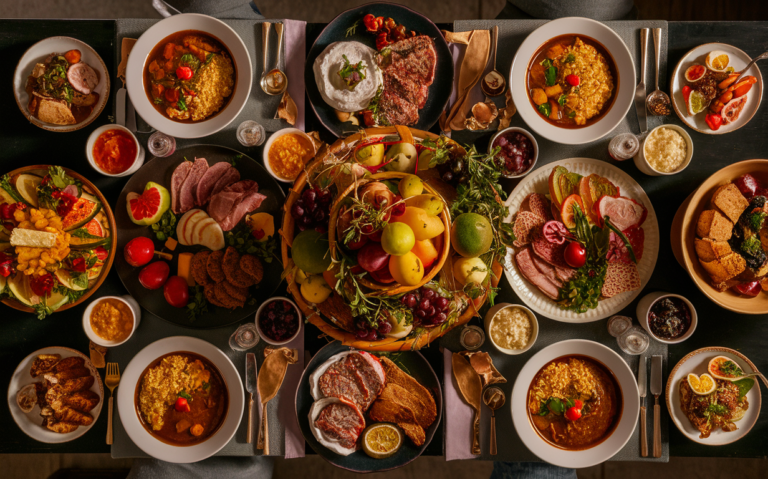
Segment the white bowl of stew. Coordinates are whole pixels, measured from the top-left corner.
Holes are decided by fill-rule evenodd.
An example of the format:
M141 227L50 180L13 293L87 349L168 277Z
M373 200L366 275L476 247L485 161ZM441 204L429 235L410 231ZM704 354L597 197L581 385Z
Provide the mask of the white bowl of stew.
M636 82L634 61L626 45L616 32L602 23L587 18L569 17L548 22L531 33L517 51L510 72L510 85L513 99L523 120L536 133L554 142L564 144L585 144L603 137L615 129L625 117L632 104ZM601 96L601 102L589 107L579 101L591 97L590 90L596 82L605 87L605 91L596 90ZM546 102L534 101L534 90L546 90ZM605 66L611 77L610 83L605 70L596 73L591 67L596 64ZM566 81L568 71L578 77L578 81ZM554 69L549 76L550 67Z
M221 20L198 14L182 14L169 17L155 24L142 34L134 46L129 57L126 73L126 88L137 113L152 127L171 136L182 138L198 138L218 132L227 126L239 115L249 97L253 80L252 65L247 48L236 32Z

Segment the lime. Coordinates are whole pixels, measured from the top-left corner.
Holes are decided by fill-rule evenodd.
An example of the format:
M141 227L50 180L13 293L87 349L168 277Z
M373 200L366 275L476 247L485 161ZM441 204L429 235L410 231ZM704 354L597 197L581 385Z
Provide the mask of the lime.
M384 227L381 239L381 245L385 252L394 256L401 256L411 251L415 244L415 238L413 230L407 224L398 222L393 222Z
M451 230L451 243L453 247L461 256L468 257L476 257L483 254L489 250L493 239L493 230L491 225L487 218L476 213L465 213L458 216L454 221Z
M331 256L329 250L329 243L326 235L313 230L307 230L298 234L294 239L291 250L291 254L294 262L298 268L308 274L319 274L326 270L331 264Z
M391 456L399 450L403 442L403 436L399 428L391 424L381 423L375 423L366 428L362 435L362 442L363 450L370 456L376 459L383 459Z
M705 110L709 106L710 102L703 94L695 90L692 90L689 97L688 106L688 110L690 115L695 115Z

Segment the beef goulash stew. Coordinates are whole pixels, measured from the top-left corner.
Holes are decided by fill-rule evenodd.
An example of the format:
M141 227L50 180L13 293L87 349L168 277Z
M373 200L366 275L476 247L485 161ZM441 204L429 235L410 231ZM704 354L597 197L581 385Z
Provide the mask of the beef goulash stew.
M160 441L176 446L188 446L198 444L213 436L224 421L228 408L228 394L226 386L219 372L213 364L203 357L189 352L174 352L160 358L148 366L142 374L136 390L135 402L140 420L148 432Z
M182 122L197 122L213 116L222 110L233 96L236 76L236 67L229 52L220 41L208 34L198 31L188 30L175 33L165 38L153 48L146 61L144 75L144 87L150 101L161 114L172 120Z
M580 128L594 123L607 113L614 102L619 81L618 71L609 52L596 40L580 35L562 35L552 39L541 46L534 56L529 66L526 82L529 97L533 106L542 118L556 126L566 128Z
M568 450L583 450L596 446L611 435L619 421L622 409L622 400L621 389L612 373L603 365L594 359L584 356L565 356L556 359L544 366L534 377L528 392L528 413L534 428L544 440L556 447Z

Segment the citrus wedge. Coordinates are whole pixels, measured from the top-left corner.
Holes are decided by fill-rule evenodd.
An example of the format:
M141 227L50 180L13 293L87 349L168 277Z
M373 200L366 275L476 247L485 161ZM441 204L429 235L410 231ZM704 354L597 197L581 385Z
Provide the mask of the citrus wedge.
M366 428L362 435L362 442L363 450L371 457L378 459L383 459L391 456L399 450L403 442L403 435L399 428L391 424L381 423L375 423Z
M708 68L716 72L724 72L727 68L730 60L728 54L722 51L711 51L707 56L705 62Z
M692 90L688 102L688 113L693 116L705 110L709 106L710 102L705 96L696 90Z
M700 395L708 395L715 391L716 387L716 382L709 374L705 373L700 376L690 373L687 377L688 383L695 394Z

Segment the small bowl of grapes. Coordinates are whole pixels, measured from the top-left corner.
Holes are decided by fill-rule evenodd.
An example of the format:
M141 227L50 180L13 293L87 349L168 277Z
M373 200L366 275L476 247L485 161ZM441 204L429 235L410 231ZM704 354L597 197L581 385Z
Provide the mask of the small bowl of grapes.
M533 170L538 158L538 145L533 135L524 129L517 127L509 127L495 134L491 139L489 146L489 154L498 148L498 152L496 155L496 162L502 173L505 178L520 178L526 175Z

